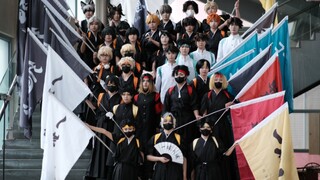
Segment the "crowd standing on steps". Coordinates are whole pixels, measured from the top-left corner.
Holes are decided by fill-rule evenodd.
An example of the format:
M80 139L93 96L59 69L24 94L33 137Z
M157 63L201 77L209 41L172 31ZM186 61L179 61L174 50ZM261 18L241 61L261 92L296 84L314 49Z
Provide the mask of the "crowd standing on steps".
M82 59L94 71L84 81L94 94L87 97L82 105L84 110L78 116L87 124L108 147L98 141L94 141L94 146L88 146L91 152L91 159L83 179L126 180L147 180L151 179L160 180L184 180L239 179L235 154L228 156L222 154L234 143L230 115L227 108L232 104L237 102L227 90L227 81L224 75L218 72L209 76L209 69L242 41L238 31L243 26L240 18L239 1L235 1L235 16L227 14L217 15L218 6L214 1L208 1L203 9L199 9L197 1L187 0L181 7L186 16L180 21L175 23L169 18L173 10L168 4L159 5L159 15L149 11L145 22L149 29L141 35L137 28L122 20L123 13L121 3L115 6L110 4L106 7L108 23L104 24L95 16L95 5L92 0L87 3L81 2L81 6L86 19L78 23L78 31L83 37L78 46L77 51ZM178 148L182 156L182 163L175 162L172 152L163 155L156 147L160 143L169 144ZM202 19L196 19L194 15L200 11L205 11L208 15ZM209 115L213 112L222 109L227 110Z

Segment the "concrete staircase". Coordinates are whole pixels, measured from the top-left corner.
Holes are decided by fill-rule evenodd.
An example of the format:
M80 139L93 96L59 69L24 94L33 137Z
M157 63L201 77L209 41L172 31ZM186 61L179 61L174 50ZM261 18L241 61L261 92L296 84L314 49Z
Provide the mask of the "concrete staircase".
M43 151L40 147L40 111L38 107L33 115L33 135L32 140L26 139L23 135L23 130L18 127L18 117L15 117L14 127L13 131L15 140L6 140L5 145L5 173L4 180L35 180L40 179L41 175L42 161L43 155ZM92 152L86 149L80 158L69 173L66 180L81 180L85 174L87 167L88 167L91 153ZM1 149L0 154L0 179L3 179L3 152Z

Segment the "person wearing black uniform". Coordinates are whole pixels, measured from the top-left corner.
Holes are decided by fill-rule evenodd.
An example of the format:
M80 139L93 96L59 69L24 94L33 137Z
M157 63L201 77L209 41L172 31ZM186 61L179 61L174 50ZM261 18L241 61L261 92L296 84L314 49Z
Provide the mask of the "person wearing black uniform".
M234 98L227 90L228 83L225 76L219 72L217 72L211 76L209 85L210 91L204 95L202 100L200 112L201 114L206 115L216 111L221 110L227 108L234 103ZM234 142L232 128L231 124L230 113L228 109L221 111L208 116L209 124L214 127L213 133L215 137L220 138L225 147L231 147ZM235 154L231 155L233 156L224 157L223 164L222 168L224 172L223 176L227 179L237 179L237 167Z
M137 105L139 110L137 120L137 129L139 129L136 134L140 140L142 145L143 152L146 152L146 148L145 146L150 138L159 130L160 117L162 106L160 99L160 93L155 92L155 88L152 75L148 73L143 73L140 79L139 94L134 95L134 104ZM141 172L142 176L141 178L146 180L152 177L152 168L153 166L151 162L145 161Z
M195 91L192 86L188 85L186 81L189 74L188 66L183 65L178 65L173 69L172 76L174 77L177 84L169 89L166 93L164 102L163 103L163 112L171 112L177 120L177 127L185 124L195 119L200 119L201 117L199 114L197 100L197 95ZM194 138L196 137L194 132L196 127L192 124L182 128L177 131L185 140L187 144L191 143Z
M92 126L88 126L93 130L103 134L109 138L115 145L116 143L116 148L114 152L115 165L112 176L112 180L137 180L139 179L138 175L138 171L139 167L143 162L143 153L141 152L140 143L139 139L135 135L135 123L130 119L123 119L120 124L122 130L127 137L119 136L117 134L113 134L105 129Z
M118 92L118 88L119 82L118 77L114 75L108 75L105 79L106 86L105 89L106 92L99 94L97 103L96 108L97 106L96 113L96 122L97 120L96 126L104 129L108 131L113 131L114 125L113 121L110 118L106 117L106 113L112 111L113 105L120 104L121 100L121 96ZM107 156L109 152L107 148L100 142L96 140L92 149L90 164L87 170L86 175L86 179L95 178L107 179L108 170L113 168L108 167L106 163L107 159ZM105 136L97 132L97 136L107 145L110 146L110 140Z
M153 14L148 14L148 15L146 18L146 24L148 25L149 29L146 33L141 36L141 41L143 52L143 58L144 62L142 62L142 65L147 71L151 71L152 69L152 57L155 52L160 48L160 36L161 32L159 31L158 27L160 23L160 20L157 15Z
M139 78L134 75L135 67L135 60L131 57L124 57L119 61L118 65L122 73L121 74L119 78L119 90L121 91L124 89L130 89L133 94L136 94L137 92L138 87L139 83Z
M149 140L148 145L147 160L155 163L154 167L153 180L187 180L187 170L186 150L184 142L182 137L177 133L173 131L176 126L176 120L174 116L170 113L164 113L161 119L161 127L164 129L160 133L156 134ZM172 143L178 147L182 151L183 157L183 164L179 164L171 161L168 157L161 155L153 146L157 144L163 142L168 142Z
M198 109L200 109L201 102L203 95L209 91L209 84L210 78L208 77L208 73L210 69L210 65L209 61L204 59L201 59L197 62L196 67L196 71L198 75L191 81L190 80L190 84L195 90L197 95L197 99Z
M224 151L224 147L222 143L219 139L212 135L213 130L209 124L207 119L203 119L198 123L201 135L201 136L193 141L192 146L191 156L193 169L192 174L194 180L212 180L210 179L224 180L221 172L221 163Z

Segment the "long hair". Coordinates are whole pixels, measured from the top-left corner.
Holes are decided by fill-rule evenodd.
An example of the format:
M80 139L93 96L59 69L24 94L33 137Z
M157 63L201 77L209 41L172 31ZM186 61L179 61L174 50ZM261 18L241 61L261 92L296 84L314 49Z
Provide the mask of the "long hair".
M138 92L140 93L144 93L148 94L147 93L155 92L155 88L156 89L153 81L153 77L152 75L148 73L145 73L141 75L139 87ZM143 90L143 80L144 78L148 78L149 84L148 91L146 92Z

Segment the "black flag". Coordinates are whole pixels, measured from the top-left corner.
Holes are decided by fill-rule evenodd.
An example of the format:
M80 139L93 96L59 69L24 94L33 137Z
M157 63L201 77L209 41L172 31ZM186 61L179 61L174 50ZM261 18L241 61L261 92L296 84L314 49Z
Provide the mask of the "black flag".
M21 86L20 109L20 127L24 128L24 134L26 138L31 138L32 134L32 114L37 104L41 99L43 90L44 78L46 66L46 51L47 51L43 45L35 35L28 29L27 33L26 44L26 48L24 62L24 68L21 81Z
M140 36L145 33L148 29L148 27L146 23L146 18L148 14L146 5L145 0L138 0L136 6L136 8L134 20L134 24L133 26L138 29Z

